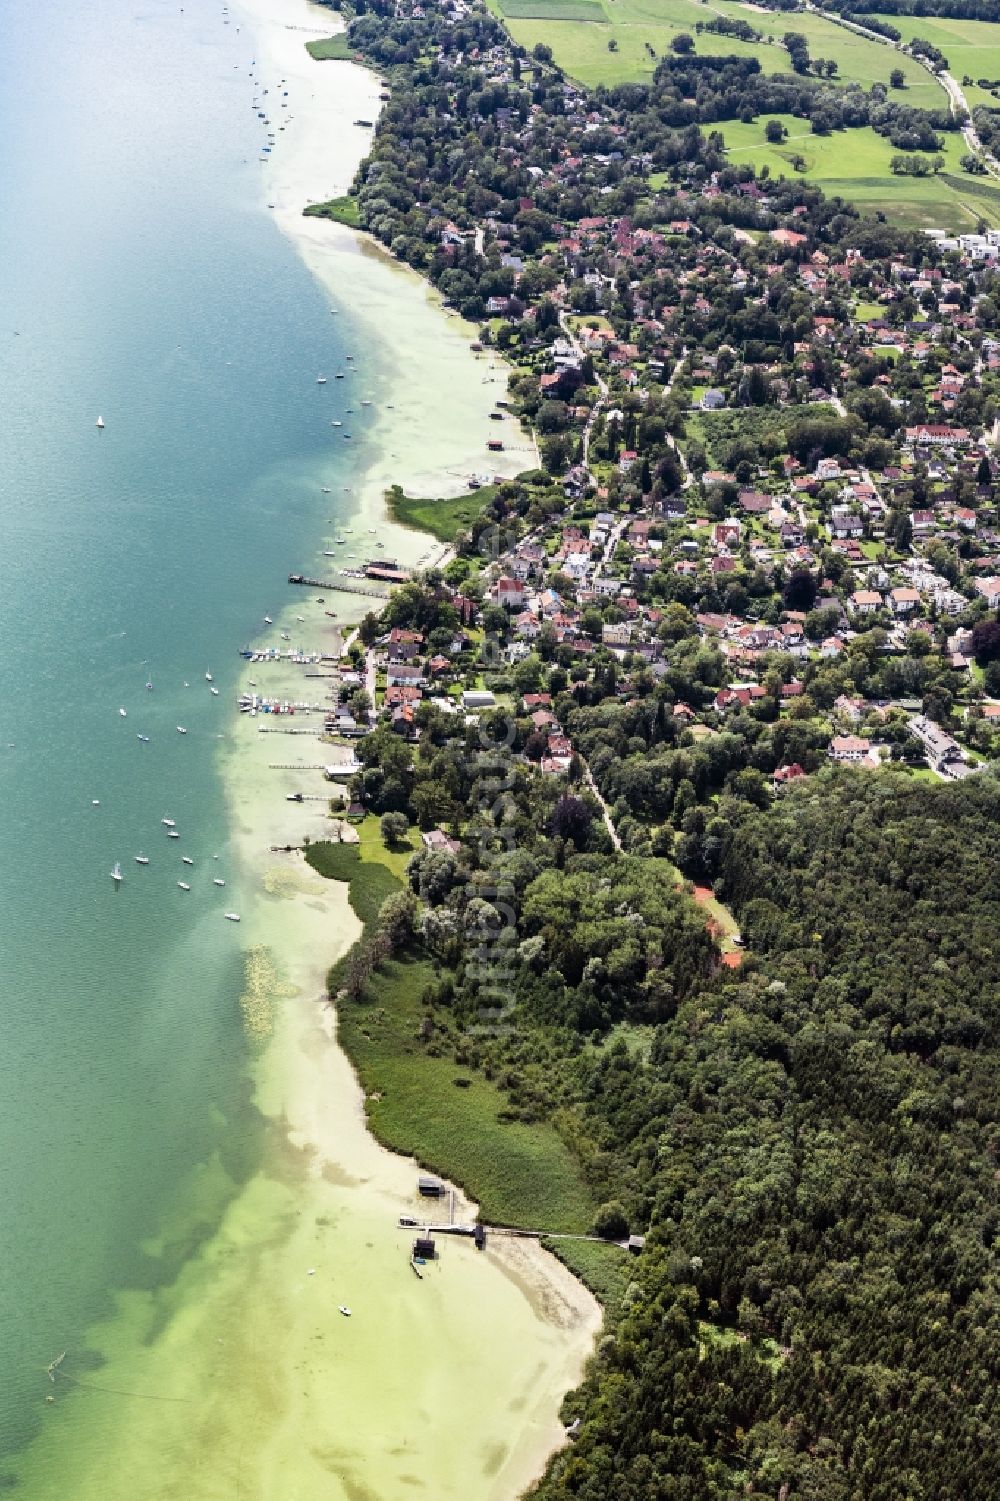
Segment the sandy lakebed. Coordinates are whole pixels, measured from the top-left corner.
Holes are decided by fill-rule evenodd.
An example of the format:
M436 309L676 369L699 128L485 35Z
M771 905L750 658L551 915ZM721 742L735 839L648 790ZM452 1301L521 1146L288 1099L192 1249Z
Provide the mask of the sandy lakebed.
M323 1001L326 970L358 934L344 886L316 877L298 853L273 853L270 848L330 834L326 802L288 803L288 792L330 793L319 766L346 754L312 736L261 734L261 719L242 714L220 750L239 876L232 884L247 947L242 1006L252 1052L253 1103L264 1119L265 1149L258 1169L245 1181L232 1180L225 1161L204 1162L163 1238L192 1247L172 1283L120 1297L113 1317L89 1333L88 1346L102 1359L96 1389L137 1398L95 1420L95 1396L60 1405L20 1474L33 1498L72 1493L77 1500L294 1501L384 1501L424 1493L438 1501L510 1501L531 1482L564 1435L557 1412L564 1393L578 1381L600 1325L598 1304L559 1262L534 1243L495 1239L485 1252L446 1237L422 1282L409 1269L410 1237L398 1216L420 1214L416 1163L383 1150L367 1130L360 1087L336 1039L335 1014ZM301 215L304 205L347 189L370 134L352 121L377 117L379 80L353 63L313 62L303 43L336 30L337 18L304 0L243 0L235 11L260 76L286 80L295 114L262 174L262 198L319 281L365 335L356 379L370 381L378 401L350 497L331 518L331 536L350 527L354 553L372 533L404 564L426 554L429 540L386 522L383 491L396 480L413 494L444 495L462 492L470 472L514 473L535 461L531 444L509 418L502 424L508 452L487 457L485 441L501 428L489 415L507 380L503 367L469 349L476 332L445 311L425 283L347 229ZM333 650L343 625L373 602L303 589L267 631L276 644L282 628L310 650ZM271 697L300 699L310 686L299 668L250 663L244 675ZM317 557L302 564L319 569L331 541L317 537ZM458 1216L475 1213L459 1194Z

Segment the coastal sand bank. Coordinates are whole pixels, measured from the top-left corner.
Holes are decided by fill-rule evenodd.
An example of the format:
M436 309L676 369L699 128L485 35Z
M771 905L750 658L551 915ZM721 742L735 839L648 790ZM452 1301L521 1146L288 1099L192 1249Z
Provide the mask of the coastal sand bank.
M372 131L353 122L378 119L383 82L371 71L348 61L315 62L305 50L305 42L343 29L336 13L305 0L239 0L254 40L259 68L288 88L291 118L262 174L262 200L334 302L347 308L365 343L357 353L383 370L382 399L374 432L366 440L365 473L358 498L363 524L376 523L389 551L409 565L428 553L428 538L385 521L384 490L398 482L409 495L445 497L465 492L470 477L511 476L538 463L534 441L509 414L495 422L490 415L507 390L507 367L490 352L471 353L479 331L445 306L426 281L396 261L373 239L331 222L302 216L304 206L346 194L370 142ZM504 441L504 452L491 454L486 445L490 439Z

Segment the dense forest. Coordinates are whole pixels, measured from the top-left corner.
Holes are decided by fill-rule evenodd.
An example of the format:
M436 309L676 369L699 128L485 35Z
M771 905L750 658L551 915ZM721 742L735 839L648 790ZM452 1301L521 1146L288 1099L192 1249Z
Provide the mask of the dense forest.
M673 1019L658 1026L644 1064L619 1043L580 1079L588 1126L597 1140L613 1143L630 1213L652 1226L620 1330L606 1342L575 1408L583 1419L574 1449L556 1460L538 1493L545 1498L805 1497L829 1500L994 1497L1000 1466L1000 1338L996 1286L1000 1198L997 1191L1000 951L994 857L1000 782L988 774L954 789L850 773L825 776L767 811L748 810L728 843L722 888L736 907L757 962L737 979L682 1000Z

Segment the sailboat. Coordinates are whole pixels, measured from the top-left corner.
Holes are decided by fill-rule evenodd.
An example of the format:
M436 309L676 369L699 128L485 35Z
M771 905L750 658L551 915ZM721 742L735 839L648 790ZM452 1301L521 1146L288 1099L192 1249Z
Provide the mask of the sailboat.
M121 869L120 862L116 861L114 866L110 874L113 881L117 884L122 882L123 876Z

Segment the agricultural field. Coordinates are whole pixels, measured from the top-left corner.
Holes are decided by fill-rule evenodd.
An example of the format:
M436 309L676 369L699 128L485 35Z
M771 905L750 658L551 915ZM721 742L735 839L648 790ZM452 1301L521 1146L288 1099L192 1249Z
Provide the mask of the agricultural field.
M1000 108L1000 87L995 94L978 85L978 80L1000 81L1000 24L982 21L962 20L937 17L897 16L884 15L878 18L895 27L907 43L917 36L936 46L948 60L950 73L961 83L966 76L973 80L972 85L962 85L970 107L982 104Z
M567 73L589 86L650 79L661 56L669 53L672 38L683 31L692 36L698 54L756 56L765 72L790 72L790 59L779 40L786 30L795 30L805 36L811 56L837 60L840 77L869 87L874 80L887 83L893 66L904 69L907 102L929 108L941 105L944 91L918 63L879 43L860 36L815 13L767 13L743 3L708 4L708 0L488 0L517 41L529 49L540 40L552 47L555 60ZM754 44L710 33L698 34L695 27L717 15L745 20L766 38Z
M750 162L758 171L767 166L772 177L800 175L823 189L828 195L839 195L868 211L881 210L894 222L908 228L942 228L960 231L974 230L980 218L993 226L1000 225L1000 187L987 179L970 177L958 165L967 148L957 132L945 136L945 166L940 174L919 178L893 175L889 163L896 150L887 139L864 127L819 136L812 133L807 122L788 115L779 117L789 133L781 146L771 146L764 138L767 117L761 117L748 126L738 121L719 124L733 163ZM798 175L792 163L797 154L805 160L805 169Z

